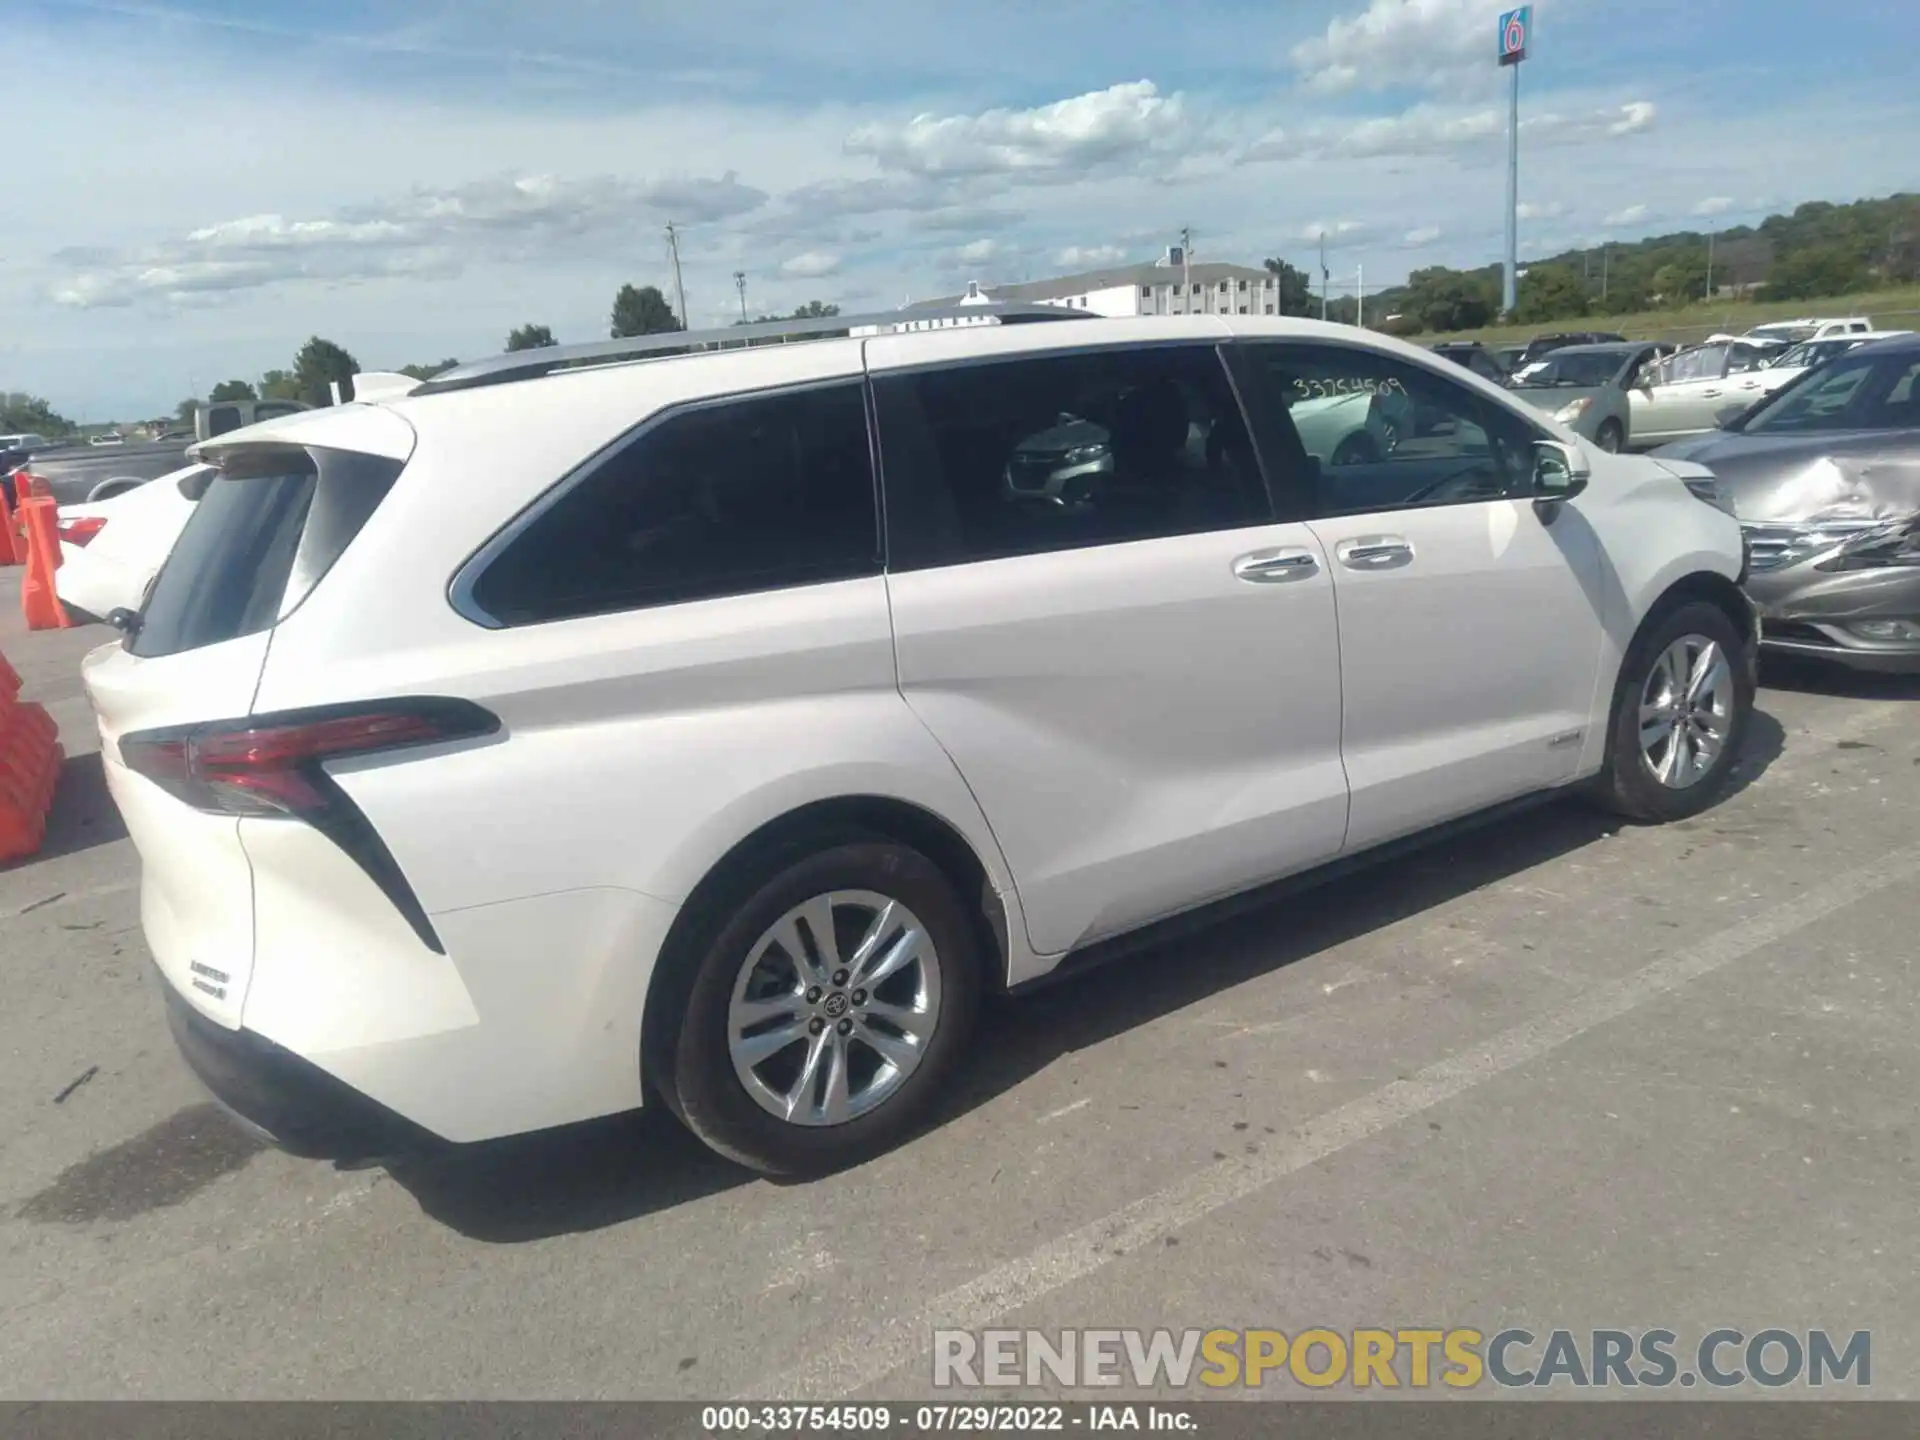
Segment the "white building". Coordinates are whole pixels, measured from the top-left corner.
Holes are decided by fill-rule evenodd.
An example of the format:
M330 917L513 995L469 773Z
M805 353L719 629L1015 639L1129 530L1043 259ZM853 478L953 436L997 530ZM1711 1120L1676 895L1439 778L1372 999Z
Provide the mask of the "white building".
M1111 317L1196 314L1234 314L1273 315L1279 312L1279 278L1263 269L1220 262L1186 262L1177 245L1154 262L1112 267L1051 279L986 287L970 283L966 294L922 302L912 308L950 308L981 299L1004 303L1054 304Z

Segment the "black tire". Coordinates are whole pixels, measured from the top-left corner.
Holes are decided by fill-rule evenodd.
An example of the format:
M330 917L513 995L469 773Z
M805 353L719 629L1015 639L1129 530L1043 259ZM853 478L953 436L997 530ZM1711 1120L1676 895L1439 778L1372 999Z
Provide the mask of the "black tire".
M739 902L717 907L707 930L685 949L693 968L677 1026L669 1025L670 1049L653 1067L652 1083L670 1109L708 1146L743 1165L770 1175L796 1177L821 1174L852 1165L890 1149L912 1133L941 1098L966 1049L980 1003L983 976L978 933L953 885L936 865L917 851L889 839L833 839L823 848L796 856L791 851L769 860L759 876L731 890ZM938 1018L922 1057L893 1094L866 1113L836 1125L807 1126L780 1119L757 1104L736 1073L729 1048L728 1017L736 981L756 941L793 908L828 891L867 890L901 901L922 921L937 957L941 993Z
M1745 639L1723 610L1707 601L1687 601L1657 613L1645 624L1629 649L1617 680L1611 713L1605 766L1591 787L1592 798L1606 809L1640 823L1667 823L1695 815L1719 799L1738 760L1750 720L1754 698L1754 680L1745 657ZM1675 643L1693 634L1717 643L1731 672L1733 696L1727 741L1704 774L1683 789L1661 783L1642 749L1640 705L1658 659Z
M1617 421L1608 420L1599 427L1596 440L1601 449L1609 453L1618 453L1624 446L1625 438L1621 427Z

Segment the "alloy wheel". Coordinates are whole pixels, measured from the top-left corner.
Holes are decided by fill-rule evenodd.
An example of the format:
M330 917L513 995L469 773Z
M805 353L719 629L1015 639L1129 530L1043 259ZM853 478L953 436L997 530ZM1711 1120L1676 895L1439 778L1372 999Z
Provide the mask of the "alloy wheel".
M1669 789L1687 790L1712 773L1723 754L1732 731L1736 693L1734 672L1719 644L1697 633L1678 637L1657 659L1644 685L1640 705L1640 738L1643 758L1654 778Z
M872 891L836 891L815 896L790 910L751 945L737 975L728 1011L728 1048L736 1077L761 1109L788 1123L814 1127L843 1124L875 1109L901 1089L923 1060L941 1016L941 963L926 926L903 902Z

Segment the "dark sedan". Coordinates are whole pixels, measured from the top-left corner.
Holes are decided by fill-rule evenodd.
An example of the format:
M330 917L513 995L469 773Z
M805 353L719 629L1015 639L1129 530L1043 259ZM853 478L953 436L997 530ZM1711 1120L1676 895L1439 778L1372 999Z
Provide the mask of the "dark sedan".
M1711 434L1665 447L1654 454L1707 464L1747 534L1751 551L1748 591L1763 619L1763 646L1770 651L1832 661L1862 670L1920 673L1920 335L1868 344L1807 372Z

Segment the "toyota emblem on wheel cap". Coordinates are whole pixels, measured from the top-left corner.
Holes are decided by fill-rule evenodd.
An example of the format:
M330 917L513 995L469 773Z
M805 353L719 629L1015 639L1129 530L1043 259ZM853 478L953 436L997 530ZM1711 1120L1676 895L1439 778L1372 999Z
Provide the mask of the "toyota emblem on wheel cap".
M841 992L835 992L827 997L823 1006L823 1011L828 1017L836 1019L845 1015L849 1007L849 1001L847 995Z

